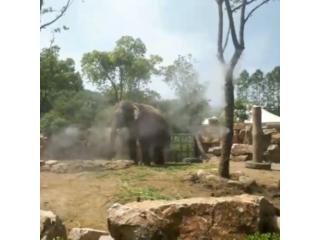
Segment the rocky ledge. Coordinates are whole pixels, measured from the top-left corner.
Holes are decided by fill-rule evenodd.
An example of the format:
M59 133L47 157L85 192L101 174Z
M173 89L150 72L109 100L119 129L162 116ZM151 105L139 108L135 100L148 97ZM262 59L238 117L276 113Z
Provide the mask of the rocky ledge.
M268 200L263 197L248 195L239 195L241 196L213 198L194 198L171 201L149 201L128 203L124 205L119 204L115 204L108 210L108 227L110 235L116 240L124 239L129 240L143 239L154 240L162 239L175 240L179 238L183 240L200 239L213 239L218 240L239 239L243 239L245 235L257 232L280 232L280 216L277 216L276 208Z

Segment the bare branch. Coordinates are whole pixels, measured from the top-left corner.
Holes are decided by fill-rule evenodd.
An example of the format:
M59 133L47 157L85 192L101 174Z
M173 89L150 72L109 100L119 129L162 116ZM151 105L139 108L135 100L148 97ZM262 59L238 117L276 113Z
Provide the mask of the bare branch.
M218 25L218 56L217 56L219 60L222 64L225 64L225 59L224 59L222 43L223 39L223 2L221 1L217 1L218 7L219 24Z
M231 35L234 47L236 48L234 49L239 49L242 47L239 44L235 30L235 27L233 18L233 14L231 9L230 0L224 0L225 4L226 4L226 8L228 15L229 22L230 26Z
M48 51L49 52L50 52L54 46L53 43L54 45L55 39L54 33L52 30L52 39L50 40L50 44L48 48L47 47ZM42 62L43 61L49 58L50 56L51 58L51 54L46 55L48 56L42 58ZM40 63L41 65L41 62Z
M68 0L66 5L62 8L61 12L56 18L51 21L40 26L40 30L45 28L46 27L52 24L62 17L71 5L73 2L73 0ZM42 7L41 4L40 7ZM43 2L42 3L43 5Z
M259 8L263 5L269 2L271 0L266 0L264 1L251 10L247 16L244 21L244 23L246 23L250 16Z
M240 46L244 49L245 48L244 39L244 35L245 19L245 12L247 4L247 0L243 0L242 2L242 6L240 15L240 19L239 36L239 42Z
M55 39L54 33L52 30L52 39L50 41L49 49L51 49L54 43Z
M237 6L232 9L232 12L234 12L238 10L242 7L243 4L241 4ZM252 3L256 1L257 0L250 0L252 1L248 1L247 0L246 5L250 5Z
M223 48L223 53L224 53L227 46L230 33L230 29L231 30L229 26L228 30L225 40L225 42Z
M43 7L44 0L40 0L40 12L42 9L42 5Z

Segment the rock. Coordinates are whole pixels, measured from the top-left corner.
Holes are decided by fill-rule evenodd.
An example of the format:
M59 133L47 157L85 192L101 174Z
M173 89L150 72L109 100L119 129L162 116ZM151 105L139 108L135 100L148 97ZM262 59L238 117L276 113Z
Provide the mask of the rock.
M275 163L280 163L280 147L277 145L273 144L269 146L265 155L265 157L268 162Z
M270 231L278 233L280 233L280 216L272 216L274 217L270 217L272 218L268 220L272 223L270 227Z
M242 144L233 144L231 150L231 154L235 156L243 155L247 155L252 154L252 145Z
M211 173L214 175L218 175L219 174L219 170L216 168L214 168L210 170L210 174Z
M244 185L241 183L241 182L233 180L228 180L227 184L229 185L239 187Z
M275 133L277 134L273 134L271 137L271 144L275 144L280 146L280 133Z
M61 219L56 215L50 211L48 211L40 210L40 239L50 240L54 240L58 239L59 236L61 240L62 239L67 239L67 235L65 225L63 224Z
M242 143L243 143L243 142L245 139L246 130L244 129L243 129L241 130L240 130L239 135L238 139L239 137L239 142Z
M221 178L216 175L210 174L206 176L205 177L206 182L207 181L218 180L219 182L220 179Z
M201 169L197 171L196 175L199 179L205 176L206 174L204 170Z
M243 162L249 160L250 160L250 156L252 156L251 154L249 155L243 155L235 156L231 155L230 158L231 161L238 162Z
M44 166L45 165L45 161L44 160L40 160L40 167Z
M241 171L237 171L233 173L231 173L231 174L233 178L238 179L239 179L240 176L245 176L245 173Z
M239 143L239 142L238 135L239 137L238 131L234 131L232 142L234 144Z
M185 158L181 161L184 163L203 163L203 160L199 158Z
M239 170L233 173L240 175L238 176L245 176L245 173L243 171Z
M100 240L101 236L108 236L109 234L105 231L88 228L73 228L70 232L68 238L68 240Z
M239 182L245 186L246 187L250 187L256 185L256 181L253 179L247 176L240 176L239 178Z
M59 161L55 160L49 160L45 161L45 164L49 166L51 166L59 163Z
M213 148L209 148L208 153L210 153L214 155L215 156L221 156L221 147L211 147Z
M51 168L51 172L58 173L67 173L68 171L68 165L64 163L60 163L53 165Z
M263 129L264 136L265 135L269 135L270 133L270 135L278 132L277 131L275 128L271 128L273 129Z
M116 240L109 235L107 236L102 236L98 239L101 240Z
M266 151L268 147L271 143L271 134L265 134L263 135L262 136L262 151Z
M252 144L252 131L251 127L248 127L248 129L246 129L245 134L245 138L243 142L245 144Z
M248 195L241 195L239 196L214 198L216 197L182 199L174 201L155 201L133 202L125 205L115 204L108 210L108 228L111 236L115 239L123 239L127 240L146 239L150 240L165 239L206 239L224 240L229 239L242 239L247 234L254 233L262 229L268 230L275 224L269 220L276 215L276 209L266 198L258 196Z
M43 165L45 166L40 167L40 171L43 172L50 172L51 171L51 167L47 165Z

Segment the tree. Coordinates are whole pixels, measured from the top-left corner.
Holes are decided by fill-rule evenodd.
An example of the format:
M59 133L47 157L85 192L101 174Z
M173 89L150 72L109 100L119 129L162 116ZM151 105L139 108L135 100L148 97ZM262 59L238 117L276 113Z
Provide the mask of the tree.
M82 80L80 73L75 70L75 63L73 59L69 58L63 60L59 59L59 47L55 46L49 48L45 48L41 50L40 57L40 113L45 113L51 110L51 101L55 94L59 92L64 90L73 91L78 91L83 89L83 85Z
M246 8L247 6L257 2L257 0L216 0L218 7L218 15L219 19L218 28L217 56L224 70L225 109L225 127L229 130L225 136L222 143L222 151L219 166L219 173L221 177L229 178L229 162L232 144L233 135L234 95L233 76L234 70L245 48L244 33L245 25L254 12L262 6L271 0L267 0L261 1L246 15ZM226 63L224 52L227 46L228 40L230 33L234 48L234 53L229 63ZM225 5L228 18L228 30L225 43L223 45L223 14L224 16L223 7ZM233 15L238 10L240 10L240 19L239 34L236 33L236 30Z
M240 99L244 99L248 100L250 92L249 90L250 82L250 75L247 70L243 70L240 74L239 78L236 80L237 86L237 95Z
M185 56L179 56L173 63L173 64L163 68L164 81L174 90L176 95L180 100L176 104L174 112L178 114L177 118L179 118L179 123L181 126L189 128L194 125L198 125L205 116L208 109L209 108L208 99L205 98L206 88L205 84L200 83L199 79L199 75L197 71L194 66L195 60L193 59L191 54Z
M268 94L267 99L267 104L265 107L266 109L275 114L280 116L280 66L276 66L271 72L267 73L265 77L266 79L266 90Z
M237 98L239 101L261 106L265 109L277 115L280 115L280 67L278 66L271 71L266 74L264 74L261 70L257 69L253 74L249 75L249 73L245 70L241 73L239 77L236 81L237 82L236 87Z
M74 0L67 0L67 2L59 11L57 10L52 9L52 7L50 7L44 8L44 0L40 0L40 17L48 13L59 12L59 14L58 15L48 22L41 24L40 25L40 31L51 25L61 18L61 17L65 15L66 12L72 4ZM65 30L69 29L65 26L63 26L63 29ZM56 28L55 31L60 31L60 28Z
M105 52L96 51L85 53L82 58L81 63L83 75L102 92L106 92L113 93L115 103L121 100L126 96L127 99L134 99L135 94L140 94L140 92L150 81L152 75L160 75L160 70L156 66L162 62L162 58L156 55L152 55L147 59L145 55L147 50L145 45L139 38L135 39L129 36L124 36L117 41L115 49L111 52L103 51Z
M234 121L239 122L243 122L249 118L248 113L247 102L240 98L236 98L234 104Z
M40 132L53 132L58 131L63 128L67 127L69 124L66 119L60 117L56 112L52 111L50 112L45 114L41 117L40 122Z

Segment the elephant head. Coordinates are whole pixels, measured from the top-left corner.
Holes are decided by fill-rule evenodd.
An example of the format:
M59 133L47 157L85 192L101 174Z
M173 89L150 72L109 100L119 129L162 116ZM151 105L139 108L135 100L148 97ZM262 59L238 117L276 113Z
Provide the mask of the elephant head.
M109 158L110 158L114 157L115 153L115 147L114 147L118 132L121 128L125 128L132 129L132 126L137 119L138 119L140 111L138 107L133 103L128 101L123 101L118 104L118 105L117 109L114 114L112 123L111 127L110 142L110 148L112 152L111 154L110 152Z

